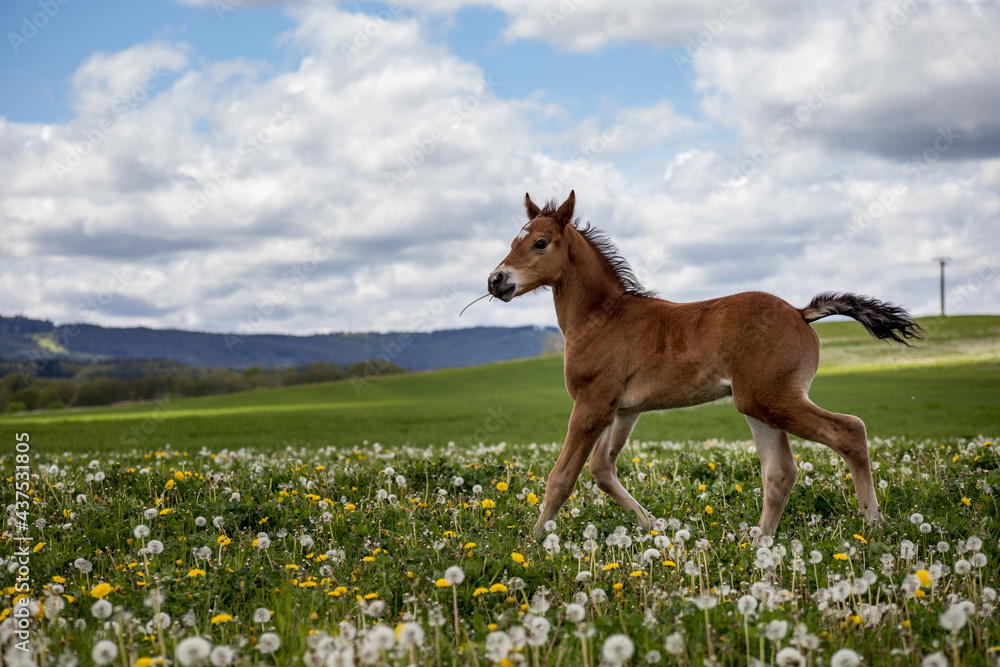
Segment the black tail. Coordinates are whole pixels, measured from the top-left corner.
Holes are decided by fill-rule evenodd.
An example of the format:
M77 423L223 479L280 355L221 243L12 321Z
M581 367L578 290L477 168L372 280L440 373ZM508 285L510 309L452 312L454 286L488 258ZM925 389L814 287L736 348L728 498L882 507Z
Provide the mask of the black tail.
M923 330L906 310L896 305L868 297L847 293L826 292L815 296L808 306L800 311L807 322L812 322L833 315L844 315L855 319L873 336L881 340L889 339L910 346L906 339L920 339Z

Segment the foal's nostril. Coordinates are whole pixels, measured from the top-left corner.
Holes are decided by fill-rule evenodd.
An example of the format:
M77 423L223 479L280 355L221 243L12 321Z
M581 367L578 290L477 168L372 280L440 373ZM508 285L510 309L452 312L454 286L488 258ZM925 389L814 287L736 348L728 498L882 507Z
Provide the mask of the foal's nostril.
M498 289L503 280L503 275L501 271L496 271L490 276L489 281L489 286L493 289Z

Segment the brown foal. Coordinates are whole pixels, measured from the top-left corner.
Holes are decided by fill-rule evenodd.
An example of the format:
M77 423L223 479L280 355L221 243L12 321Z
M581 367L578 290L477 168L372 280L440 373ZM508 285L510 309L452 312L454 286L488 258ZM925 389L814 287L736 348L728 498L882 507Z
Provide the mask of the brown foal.
M882 522L871 471L865 425L858 417L828 412L811 403L807 393L819 362L819 339L808 323L837 313L857 319L873 336L906 344L906 339L919 338L920 328L904 309L877 300L850 294L821 293L801 310L768 293L747 292L695 303L676 303L656 298L641 288L626 262L604 236L573 221L575 195L572 191L563 205L538 208L526 194L527 223L512 244L511 251L489 277L489 293L504 301L545 286L551 287L559 326L566 340L564 370L567 389L574 402L565 443L548 478L542 511L533 531L538 536L568 498L587 459L596 484L628 511L636 513L640 525L648 529L652 517L626 490L617 478L616 460L641 412L697 405L730 395L750 426L761 463L765 501L759 524L764 534L774 534L795 481L797 469L786 434L825 444L843 457L850 471L860 508L868 522Z

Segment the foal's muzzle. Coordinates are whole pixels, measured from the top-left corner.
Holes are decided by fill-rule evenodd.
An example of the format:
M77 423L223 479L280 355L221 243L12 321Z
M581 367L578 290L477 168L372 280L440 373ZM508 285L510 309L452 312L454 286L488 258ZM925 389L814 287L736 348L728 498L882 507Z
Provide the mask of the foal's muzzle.
M509 271L505 270L497 270L492 273L488 280L488 290L491 295L505 302L509 302L512 299L517 286L511 281L511 275Z

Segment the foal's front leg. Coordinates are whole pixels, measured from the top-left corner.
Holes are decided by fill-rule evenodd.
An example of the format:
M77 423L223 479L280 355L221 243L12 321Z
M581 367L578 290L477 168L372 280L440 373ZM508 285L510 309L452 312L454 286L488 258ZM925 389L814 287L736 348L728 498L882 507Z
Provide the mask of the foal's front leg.
M533 531L535 538L543 535L545 523L557 516L559 510L570 495L582 469L602 434L614 420L615 413L613 407L601 405L602 401L588 402L578 397L570 418L566 440L559 456L548 477L542 511Z

